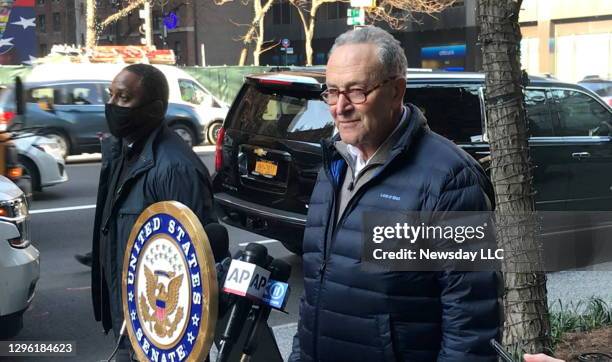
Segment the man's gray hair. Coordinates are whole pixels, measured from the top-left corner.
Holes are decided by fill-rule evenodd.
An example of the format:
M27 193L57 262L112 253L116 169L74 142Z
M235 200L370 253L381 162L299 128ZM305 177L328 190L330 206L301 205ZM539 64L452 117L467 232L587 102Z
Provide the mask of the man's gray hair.
M374 44L377 48L377 54L383 70L383 79L394 77L406 78L407 60L403 49L399 41L394 38L390 33L380 28L373 26L366 26L350 30L337 37L329 53L330 56L336 48L344 45L355 44Z

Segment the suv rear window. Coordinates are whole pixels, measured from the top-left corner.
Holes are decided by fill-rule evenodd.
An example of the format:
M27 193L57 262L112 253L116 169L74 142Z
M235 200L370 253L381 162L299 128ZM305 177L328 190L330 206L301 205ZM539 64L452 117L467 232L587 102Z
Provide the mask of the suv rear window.
M481 140L482 136L481 108L478 87L462 87L454 85L426 86L409 86L404 97L405 102L413 103L423 112L431 129L437 133L457 143L475 142Z
M279 90L262 86L246 85L230 123L229 128L239 129L244 132L278 138L310 142L317 142L321 139L331 137L333 133L334 123L327 105L321 99L318 92L313 92L289 90Z

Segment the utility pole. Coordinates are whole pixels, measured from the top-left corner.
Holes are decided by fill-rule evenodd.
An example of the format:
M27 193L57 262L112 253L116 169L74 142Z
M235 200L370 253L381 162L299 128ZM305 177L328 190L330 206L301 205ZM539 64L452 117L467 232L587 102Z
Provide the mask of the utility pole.
M90 49L96 45L97 39L97 32L95 19L96 9L96 0L86 0L86 42L85 46Z
M145 38L141 38L141 43L147 46L153 46L152 35L152 18L151 5L149 1L144 1L144 9L139 11L140 18L143 19L143 23L141 27L141 34L143 34Z

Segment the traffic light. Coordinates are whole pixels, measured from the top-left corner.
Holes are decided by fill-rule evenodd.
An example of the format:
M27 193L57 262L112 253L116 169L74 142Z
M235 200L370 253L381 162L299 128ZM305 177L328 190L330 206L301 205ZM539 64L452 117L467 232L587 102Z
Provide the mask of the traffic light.
M363 7L359 7L361 8L348 8L347 11L347 25L352 26L356 26L365 25L365 11Z

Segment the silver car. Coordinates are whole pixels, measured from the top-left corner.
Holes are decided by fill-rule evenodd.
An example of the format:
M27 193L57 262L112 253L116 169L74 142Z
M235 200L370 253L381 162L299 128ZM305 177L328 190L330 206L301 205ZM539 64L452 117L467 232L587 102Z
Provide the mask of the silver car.
M12 337L19 332L23 324L23 314L30 304L33 298L40 273L39 252L30 242L29 227L29 218L27 202L24 194L13 182L0 175L0 284L1 288L0 297L0 339Z
M53 140L46 137L27 134L15 137L14 141L18 154L19 163L22 165L24 174L31 178L32 190L38 192L42 191L42 188L65 182L69 179L65 167L65 162L58 144Z

